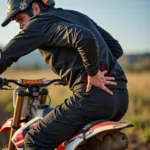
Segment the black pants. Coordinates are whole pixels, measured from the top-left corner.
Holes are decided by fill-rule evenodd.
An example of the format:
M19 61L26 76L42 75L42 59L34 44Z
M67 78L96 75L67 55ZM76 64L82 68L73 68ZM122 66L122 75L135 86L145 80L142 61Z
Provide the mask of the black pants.
M91 121L105 119L116 121L118 121L123 117L127 110L128 106L128 94L127 89L114 89L113 91L114 95L110 95L98 88L94 87L93 87L91 91L89 93L81 92L75 92L73 96L68 99L62 104L56 107L55 109L45 116L43 120L34 128L30 130L26 136L25 143L25 149L28 150L47 150L45 149L54 150L60 144L64 141L69 138L82 127L86 124Z

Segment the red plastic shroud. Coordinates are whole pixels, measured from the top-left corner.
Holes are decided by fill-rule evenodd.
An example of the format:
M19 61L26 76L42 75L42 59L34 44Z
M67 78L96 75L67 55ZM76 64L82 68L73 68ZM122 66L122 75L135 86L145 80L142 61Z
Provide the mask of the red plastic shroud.
M10 131L13 119L14 118L11 118L7 120L0 129L0 133L5 132L6 132ZM27 123L25 122L21 122L20 125L21 128L23 126Z

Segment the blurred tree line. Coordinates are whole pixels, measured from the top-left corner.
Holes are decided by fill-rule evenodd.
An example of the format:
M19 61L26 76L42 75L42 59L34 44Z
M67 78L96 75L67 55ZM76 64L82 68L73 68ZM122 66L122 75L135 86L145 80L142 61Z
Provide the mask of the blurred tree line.
M120 65L124 68L125 71L130 72L145 72L150 71L150 53L146 53L144 54L128 55L126 55L122 56L119 60ZM14 65L13 65L12 69L21 70L44 70L49 69L48 65L45 64L47 63L43 63L36 61L38 60L36 60L31 63L26 63L28 64L22 63L17 63Z
M123 56L119 61L119 62L124 69L129 72L146 72L148 71L149 73L150 69L150 53L146 53L144 54L128 55Z

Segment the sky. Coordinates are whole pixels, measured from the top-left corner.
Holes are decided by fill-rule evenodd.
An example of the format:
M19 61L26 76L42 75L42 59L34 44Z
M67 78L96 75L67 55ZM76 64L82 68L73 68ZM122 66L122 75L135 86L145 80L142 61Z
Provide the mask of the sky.
M117 39L123 48L125 54L130 54L141 53L150 52L150 0L91 0L56 0L56 7L61 7L65 9L70 9L79 11L87 15L91 18L100 26L106 30L116 39ZM0 42L3 46L7 44L20 30L18 25L14 22L11 22L9 25L4 28L0 26ZM1 0L0 3L0 24L2 23L6 15L6 11L5 9L7 0Z

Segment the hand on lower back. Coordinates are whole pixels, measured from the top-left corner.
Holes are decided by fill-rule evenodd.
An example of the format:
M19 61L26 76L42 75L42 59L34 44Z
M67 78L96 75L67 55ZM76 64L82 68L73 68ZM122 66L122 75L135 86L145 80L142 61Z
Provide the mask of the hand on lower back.
M94 76L88 76L88 83L86 88L86 92L89 92L91 90L92 86L94 86L98 87L111 95L113 95L112 91L111 91L104 85L114 85L115 87L116 83L117 82L112 82L116 79L113 77L108 77L104 76L107 72L106 70L102 72L101 71L97 71L99 72Z

